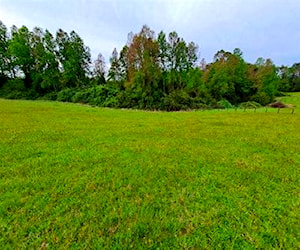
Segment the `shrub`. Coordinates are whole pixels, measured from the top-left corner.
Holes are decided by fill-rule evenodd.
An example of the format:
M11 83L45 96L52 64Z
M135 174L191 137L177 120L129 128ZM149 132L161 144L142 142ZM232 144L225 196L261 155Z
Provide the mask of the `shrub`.
M176 90L165 96L162 100L161 108L164 110L170 111L174 111L185 110L189 108L190 108L191 99L190 97L185 91L181 90Z
M74 96L76 92L75 89L67 88L64 89L57 93L57 100L60 101L66 102L70 102L72 101L72 97Z
M8 78L6 76L0 75L0 88L2 88L4 84L8 81Z
M86 99L87 97L87 102L93 105L108 107L117 107L118 105L118 101L117 97L118 91L115 86L107 84L108 85L100 85L89 88L85 94Z
M11 99L35 99L39 96L38 95L33 89L27 89L24 85L24 81L21 79L14 79L6 82L2 88L0 90L0 96L4 98Z
M94 86L86 88L70 88L64 89L57 93L57 99L58 101L62 101L78 103L87 103L93 105L107 107L117 107L119 102L117 97L118 91L114 86L106 85L97 85L99 86Z
M224 109L228 109L233 108L233 106L228 100L224 99L223 99L218 102L217 103L220 107Z
M51 92L46 94L42 97L42 99L47 100L57 100L57 93L55 92Z
M71 97L71 101L75 103L87 103L89 98L89 94L88 91L85 91L79 90Z
M260 103L262 105L266 105L272 101L272 98L264 92L259 92L251 98L253 102Z
M115 96L107 98L106 98L104 102L103 101L103 106L106 107L110 107L115 108L113 107L118 107L119 103L117 97Z

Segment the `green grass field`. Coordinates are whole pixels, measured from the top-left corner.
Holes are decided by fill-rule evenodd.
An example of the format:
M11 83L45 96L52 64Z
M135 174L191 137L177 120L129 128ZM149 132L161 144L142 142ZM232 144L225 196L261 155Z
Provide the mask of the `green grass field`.
M289 97L280 98L284 102L298 105L291 115L291 109L282 109L278 114L276 109L240 110L220 110L189 112L149 112L129 110L117 110L54 102L0 100L0 249L96 249L126 249L130 248L141 249L149 248L158 249L240 249L273 248L296 249L300 247L300 94L294 93Z

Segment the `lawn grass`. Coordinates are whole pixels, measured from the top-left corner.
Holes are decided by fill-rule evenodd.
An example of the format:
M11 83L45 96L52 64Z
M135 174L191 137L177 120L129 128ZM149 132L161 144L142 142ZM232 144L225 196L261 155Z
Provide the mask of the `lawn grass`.
M282 97L281 101L298 105L291 115L291 109L282 109L278 114L276 109L204 111L167 113L109 109L54 102L0 100L0 245L4 249L54 249L93 249L97 248L116 249L138 248L183 249L187 248L202 249L213 248L236 249L276 248L293 249L300 248L300 107L300 93L294 93L288 97Z

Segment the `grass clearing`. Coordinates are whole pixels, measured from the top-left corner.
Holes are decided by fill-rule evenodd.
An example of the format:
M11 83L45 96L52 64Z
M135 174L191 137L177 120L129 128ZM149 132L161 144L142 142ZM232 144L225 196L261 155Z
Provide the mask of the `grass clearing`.
M300 113L300 93L294 93L288 97L282 97L280 101L297 105L293 115L290 109L282 109L278 114L276 109L240 110L218 111L176 112L172 113L96 108L81 105L53 102L0 100L0 245L6 248L113 248L117 249L136 248L218 248L243 249L266 248L300 248L300 177L300 133L299 129Z

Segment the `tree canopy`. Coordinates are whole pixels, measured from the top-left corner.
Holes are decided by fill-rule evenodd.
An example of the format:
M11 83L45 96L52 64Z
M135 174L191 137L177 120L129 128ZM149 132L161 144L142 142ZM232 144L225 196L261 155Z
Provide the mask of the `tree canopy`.
M283 91L300 91L300 63L296 63L290 67L284 66L276 67L271 59L258 58L257 62L253 64L246 62L240 49L236 48L232 52L221 50L215 54L213 62L207 64L204 59L199 58L199 46L194 42L187 42L174 31L167 34L161 31L157 35L145 24L137 34L129 33L127 42L119 53L115 47L109 60L110 66L108 70L103 55L99 52L97 59L92 63L90 50L84 43L83 39L74 31L68 33L59 28L54 36L48 31L37 27L30 31L25 25L20 28L13 26L9 32L4 24L0 20L0 96L11 98L24 98L33 99L37 98L54 99L66 101L80 101L102 106L169 110L192 109L211 107L219 107L221 102L226 101L233 105L237 105L243 102L254 101L264 105L273 101L276 95Z

